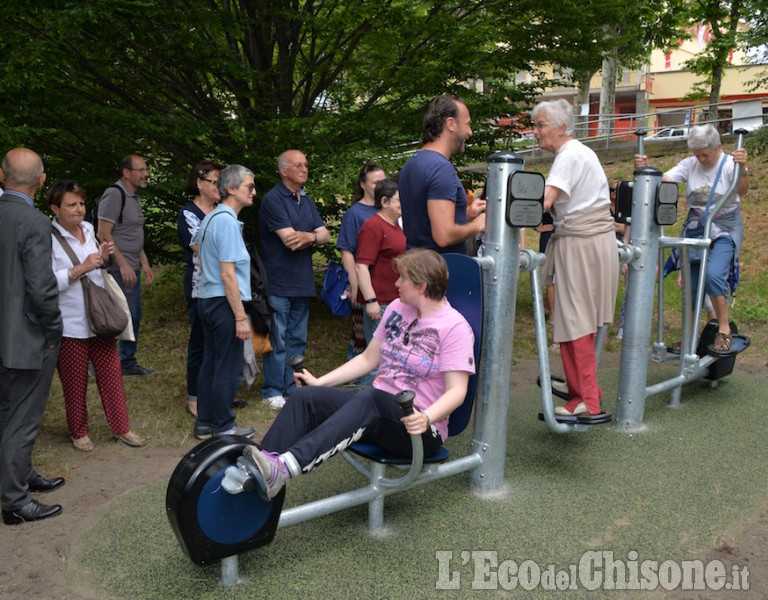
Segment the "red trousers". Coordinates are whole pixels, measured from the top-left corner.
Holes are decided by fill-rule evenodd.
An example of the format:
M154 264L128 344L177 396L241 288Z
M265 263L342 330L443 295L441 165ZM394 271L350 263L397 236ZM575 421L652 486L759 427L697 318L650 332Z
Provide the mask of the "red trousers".
M560 348L562 361L569 392L569 400L564 407L572 412L582 400L591 414L597 414L601 412L600 401L603 395L597 380L596 366L596 356L594 344L594 333L575 340L560 343Z
M108 424L113 434L122 434L129 431L129 427L120 360L115 340L95 337L87 339L78 339L63 337L57 365L64 396L67 423L71 438L81 438L88 434L88 415L86 397L88 381L88 362L93 364L98 388Z

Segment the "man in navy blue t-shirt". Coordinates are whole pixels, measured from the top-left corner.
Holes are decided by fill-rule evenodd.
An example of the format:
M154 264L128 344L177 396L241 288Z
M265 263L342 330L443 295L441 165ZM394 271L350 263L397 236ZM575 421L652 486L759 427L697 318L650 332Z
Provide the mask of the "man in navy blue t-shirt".
M466 141L471 135L471 119L467 106L459 99L443 94L434 99L429 106L422 125L424 146L403 165L398 179L402 209L403 226L409 248L429 248L441 253L454 252L466 254L464 241L485 230L485 201L478 200L468 206L466 193L450 160L454 156L464 151Z
M263 356L264 383L261 389L262 401L272 408L281 408L285 403L285 398L295 387L292 369L285 363L290 356L305 353L310 301L316 294L312 262L314 246L327 243L331 236L323 223L313 200L303 189L308 177L308 163L303 153L297 150L288 150L279 155L278 164L281 180L262 199L259 215L260 251L265 268L269 287L269 301L275 311L271 323L270 340L273 350Z

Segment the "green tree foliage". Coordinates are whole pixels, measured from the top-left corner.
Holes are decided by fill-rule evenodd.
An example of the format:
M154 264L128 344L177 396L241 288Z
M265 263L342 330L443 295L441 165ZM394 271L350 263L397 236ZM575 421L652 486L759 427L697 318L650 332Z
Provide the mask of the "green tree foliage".
M751 7L746 11L749 16L748 27L743 33L743 38L745 45L745 49L753 64L768 65L768 7L763 1L750 3ZM765 66L750 83L750 91L754 91L768 86L768 66Z
M393 172L419 142L421 117L429 100L441 91L463 96L471 108L475 133L463 161L483 160L494 147L494 119L523 109L541 84L514 85L514 75L552 57L549 48L564 48L583 25L596 40L604 14L585 11L583 5L546 0L280 0L4 0L1 49L4 93L0 96L0 149L26 144L44 156L50 181L65 177L80 180L92 201L118 177L118 160L131 151L145 156L152 170L151 186L147 191L148 249L154 261L176 254L174 223L177 210L184 201L183 182L191 164L202 157L246 165L256 172L259 197L277 181L276 156L291 146L304 150L312 164L308 191L319 201L322 214L332 227L345 207L356 175L363 161L374 161ZM573 52L556 61L567 68L581 53ZM242 214L252 230L256 209Z
M738 48L743 49L764 62L768 59L764 45L768 40L768 29L765 20L766 6L764 0L694 0L688 5L687 14L691 25L709 26L712 36L703 51L685 63L686 67L702 78L691 92L690 97L708 97L710 105L709 110L709 118L717 121L722 79L729 64L728 60L731 50ZM768 78L764 73L753 82L753 91L765 83Z
M535 46L539 55L538 63L548 62L555 66L555 75L579 89L578 104L588 103L589 86L592 76L602 70L605 85L609 87L602 111L612 115L615 102L615 87L622 68L637 68L645 62L653 47L663 47L679 37L679 27L683 21L680 12L687 0L614 0L610 2L586 2L574 0L562 0L554 6L548 2L541 2L531 6L525 33Z
M533 55L526 42L502 48L496 43L500 20L495 2L392 0L91 0L87 2L59 0L9 0L4 11L5 25L0 47L4 71L4 92L0 101L0 139L4 148L25 144L43 154L50 178L73 177L85 184L91 201L118 176L117 163L131 151L144 155L154 172L148 197L149 243L154 256L175 249L173 220L182 201L183 180L191 163L203 157L244 164L255 171L260 194L276 182L276 156L290 146L304 150L313 165L308 190L323 202L322 210L330 221L339 215L362 161L373 160L392 170L404 160L402 152L393 156L391 148L406 149L418 140L423 109L430 98L441 92L462 94L472 108L484 156L488 151L490 117L509 111L508 103L525 99L525 93L507 84L508 76L527 66ZM468 90L463 83L481 76L488 84L485 95Z

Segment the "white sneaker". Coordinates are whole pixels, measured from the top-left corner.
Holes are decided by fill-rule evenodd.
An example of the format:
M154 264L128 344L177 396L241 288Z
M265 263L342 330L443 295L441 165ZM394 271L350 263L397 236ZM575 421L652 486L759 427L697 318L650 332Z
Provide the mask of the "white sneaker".
M261 399L263 403L268 405L271 409L280 409L284 406L286 402L285 398L281 394L276 396Z

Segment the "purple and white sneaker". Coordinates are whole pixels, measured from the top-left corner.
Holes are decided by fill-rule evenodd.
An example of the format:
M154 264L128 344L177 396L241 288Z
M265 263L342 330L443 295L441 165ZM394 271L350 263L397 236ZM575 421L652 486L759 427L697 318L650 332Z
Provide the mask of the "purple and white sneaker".
M256 446L248 445L243 449L243 458L254 465L263 479L265 492L261 495L266 499L271 501L280 491L290 477L289 470L277 453L259 450Z

